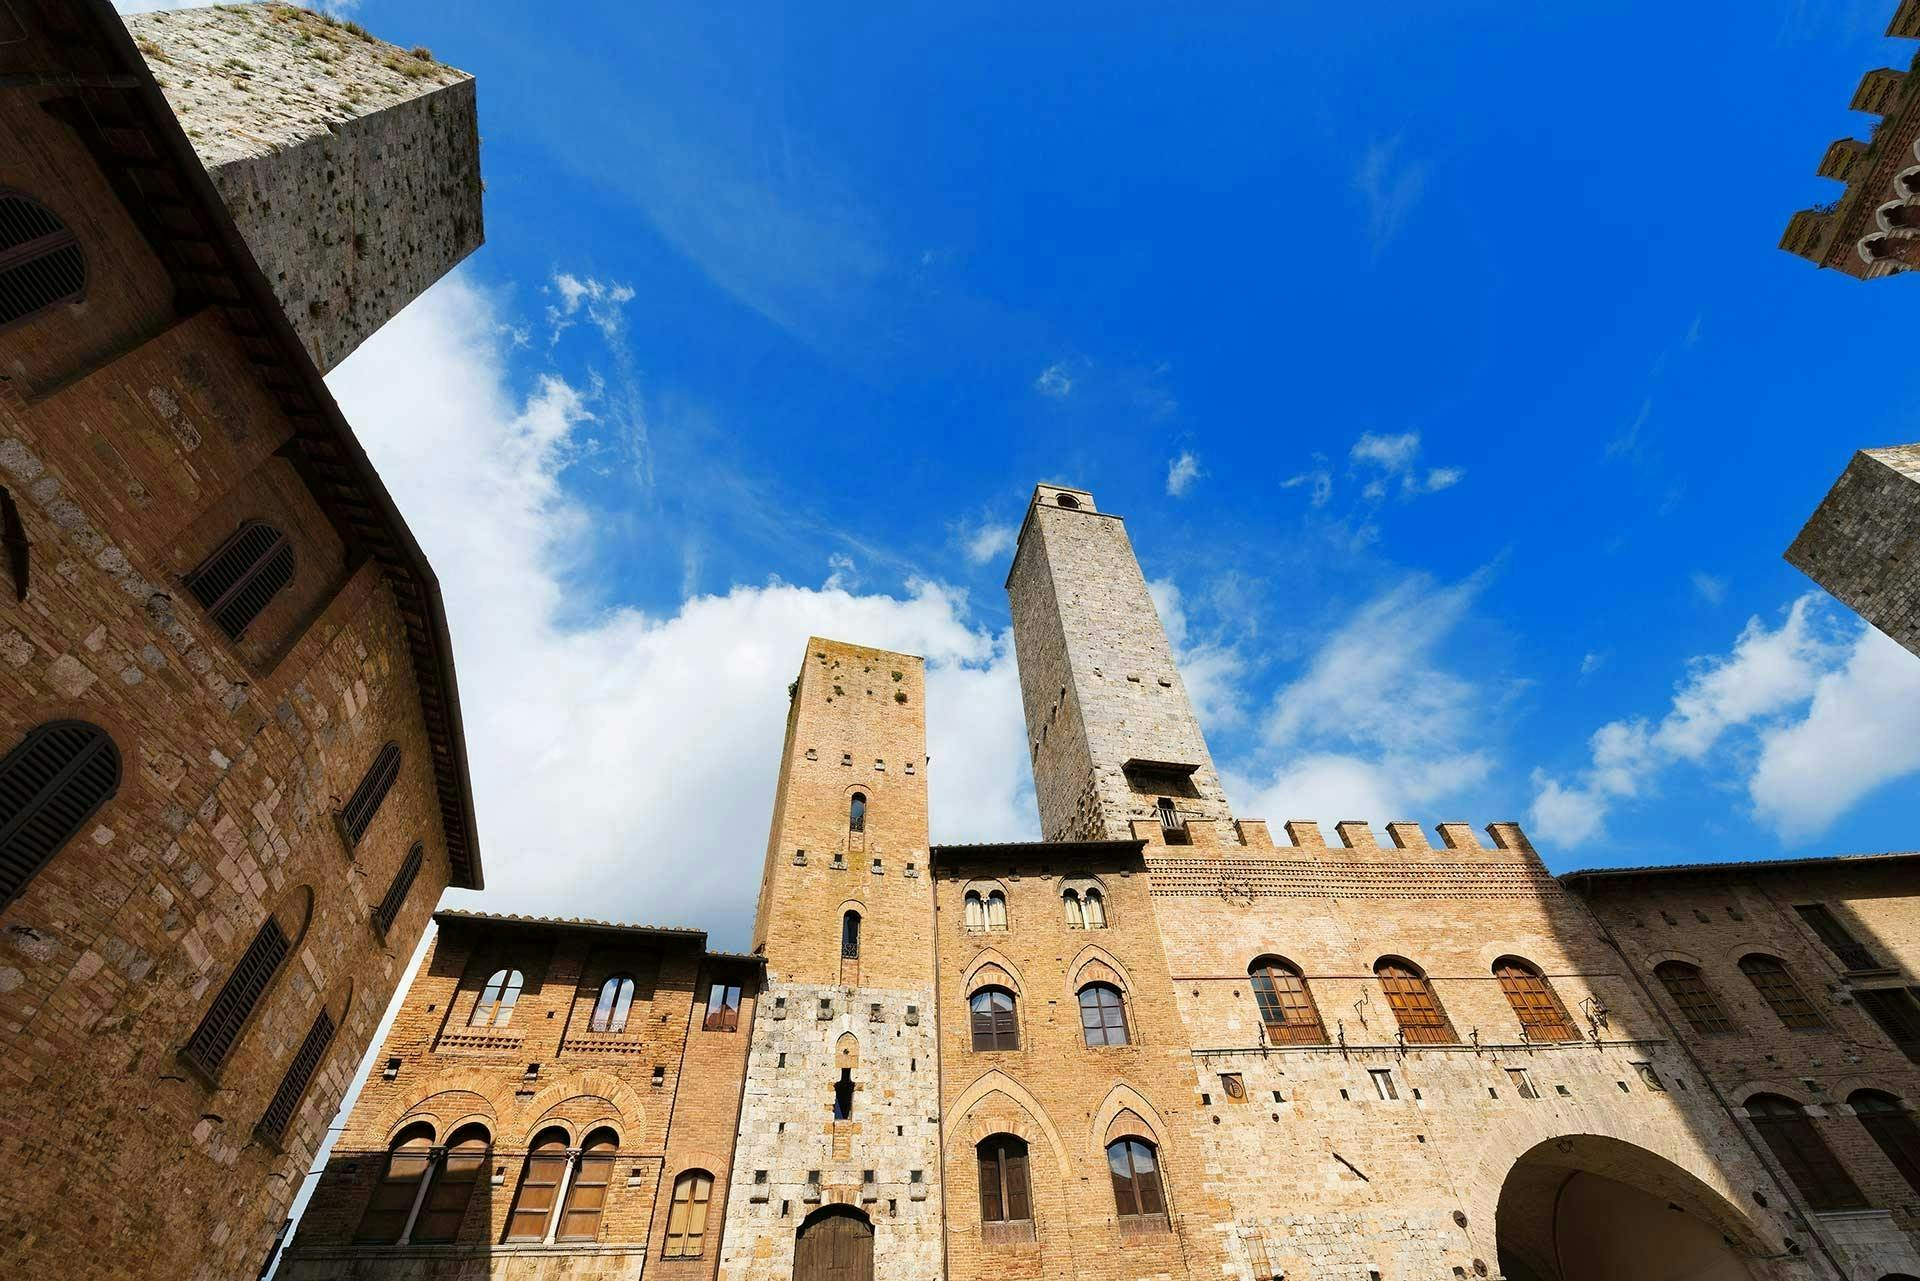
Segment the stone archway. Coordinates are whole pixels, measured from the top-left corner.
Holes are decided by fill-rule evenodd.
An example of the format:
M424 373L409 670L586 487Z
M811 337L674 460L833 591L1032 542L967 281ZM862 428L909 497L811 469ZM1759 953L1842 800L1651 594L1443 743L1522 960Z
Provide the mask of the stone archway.
M795 1247L793 1279L797 1281L873 1281L874 1235L871 1221L866 1214L849 1205L828 1205L810 1214L798 1229Z
M1509 1281L1749 1281L1757 1275L1746 1262L1763 1254L1759 1238L1741 1213L1705 1183L1666 1159L1623 1141L1595 1135L1575 1135L1544 1141L1523 1154L1508 1173L1499 1195L1496 1226L1500 1270Z

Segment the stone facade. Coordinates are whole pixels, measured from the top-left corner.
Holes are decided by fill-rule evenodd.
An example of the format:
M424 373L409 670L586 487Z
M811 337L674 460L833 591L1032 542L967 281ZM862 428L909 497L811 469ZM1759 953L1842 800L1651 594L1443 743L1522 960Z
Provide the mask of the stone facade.
M1787 552L1786 559L1906 649L1920 657L1920 444L1858 451Z
M244 4L129 15L127 25L309 353L322 371L330 370L396 313L480 245L484 232L475 87L472 77L434 60L426 49L407 50L376 40L355 25L282 4Z
M80 291L37 308L8 280L0 339L0 507L8 552L0 633L0 727L5 883L0 900L0 1112L0 1253L18 1270L72 1278L231 1278L258 1270L444 886L481 884L451 667L429 567L365 473L313 463L359 453L304 349L275 337L279 304L250 260L110 6L19 1L8 8L0 68L15 84L0 97L0 189L65 229L83 273ZM279 536L285 572L242 615L198 594L198 574L253 520ZM72 756L38 773L45 727L65 722L114 763L80 802ZM386 786L362 790L380 761Z
M626 1278L715 1278L722 1213L761 973L758 959L707 952L701 932L443 911L436 936L380 1050L381 1062L357 1100L278 1274L290 1281L348 1278ZM533 1240L509 1227L514 1206L528 1204L529 1153L542 1134L558 1128L564 1135L568 1189L593 1167L580 1159L596 1132L608 1131L614 1142L610 1173L592 1224L573 1214L582 1194L555 1196L563 1215L539 1218ZM429 1132L431 1170L420 1202L443 1212L442 1230L428 1233L417 1216L381 1238L368 1215L397 1135ZM675 1185L690 1176L710 1179L711 1211L702 1239L669 1253L666 1240ZM464 1133L486 1136L482 1173L469 1190L441 1203L433 1186L448 1184L447 1144ZM503 970L523 976L506 1022L481 1010L492 976ZM595 1028L596 1005L605 984L631 980L630 1005ZM717 1027L706 1016L713 984L740 989L737 1011Z

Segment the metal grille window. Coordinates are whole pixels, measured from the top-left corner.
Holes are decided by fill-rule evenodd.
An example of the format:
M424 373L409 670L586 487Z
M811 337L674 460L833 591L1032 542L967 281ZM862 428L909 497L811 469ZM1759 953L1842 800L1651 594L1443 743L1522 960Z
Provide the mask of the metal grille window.
M1699 968L1677 961L1667 961L1657 966L1654 972L1683 1016L1696 1033L1705 1034L1727 1033L1733 1031L1733 1024L1702 977Z
M432 1127L420 1122L405 1128L398 1134L388 1152L385 1168L369 1199L355 1234L355 1241L365 1243L395 1243L401 1239L421 1189L421 1183L431 1170L434 1133Z
M600 1129L589 1134L578 1155L560 1216L556 1241L590 1241L597 1238L617 1153L617 1138L611 1129Z
M710 985L708 999L702 1026L703 1030L730 1032L737 1031L742 988L737 984L715 982Z
M490 1137L483 1126L469 1125L457 1130L429 1176L429 1185L409 1241L415 1243L451 1243L458 1236L476 1185L485 1172L490 1152Z
M1862 1125L1906 1181L1916 1192L1920 1192L1920 1127L1894 1096L1871 1090L1859 1090L1848 1099Z
M1879 968L1879 963L1871 952L1850 934L1841 923L1824 904L1795 905L1795 911L1848 970L1870 970Z
M323 1010L315 1020L285 1073L258 1126L258 1130L271 1141L278 1141L289 1126L307 1089L325 1056L336 1030L331 1014Z
M0 764L0 909L12 903L40 871L117 790L121 772L120 756L112 739L101 728L82 721L62 720L36 726Z
M1375 971L1400 1029L1408 1043L1435 1044L1456 1042L1458 1038L1427 978L1408 962L1385 959L1376 964Z
M1123 1232L1165 1230L1168 1224L1162 1185L1154 1145L1138 1138L1123 1138L1110 1143L1106 1148L1120 1227Z
M1122 995L1114 986L1103 983L1093 983L1080 990L1078 998L1085 1042L1089 1047L1129 1045L1129 1032Z
M56 305L81 301L85 294L88 274L86 258L75 235L50 209L20 192L0 190L0 331Z
M238 639L274 596L293 580L295 554L284 532L264 522L250 519L185 579L188 589L229 637Z
M527 1157L509 1216L505 1239L509 1241L540 1241L545 1239L558 1196L558 1190L568 1163L568 1137L562 1129L548 1129L537 1136Z
M1764 954L1754 953L1742 958L1738 965L1787 1028L1799 1030L1823 1028L1826 1024L1779 959Z
M970 999L972 1049L979 1051L1014 1050L1019 1048L1015 1000L1011 992L1003 988L989 987L975 992Z
M1314 1002L1302 973L1288 962L1275 958L1264 958L1255 962L1249 972L1256 1001L1268 1041L1278 1044L1319 1044L1325 1042L1326 1036Z
M981 1141L976 1148L983 1236L987 1241L995 1243L1013 1240L1033 1240L1033 1219L1029 1181L1028 1144L1014 1135L999 1134Z
M1535 1041L1564 1042L1580 1041L1580 1034L1543 975L1529 963L1517 957L1502 957L1492 966L1503 993L1516 1014L1528 1040Z
M1813 1209L1819 1211L1867 1209L1867 1201L1819 1133L1813 1121L1798 1104L1782 1096L1761 1094L1746 1099L1745 1109L1768 1148Z
M262 926L181 1052L188 1062L208 1076L215 1076L230 1053L244 1025L290 951L292 944L278 921L270 916Z
M858 959L860 954L861 918L857 912L850 910L843 914L841 945L841 955L843 959Z
M704 1234L711 1197L713 1178L705 1169L683 1172L675 1180L665 1239L664 1258L701 1258L704 1248Z
M635 990L634 980L624 975L616 975L606 979L601 985L589 1025L591 1031L617 1033L625 1030Z
M394 878L375 914L375 920L382 934L391 929L422 866L424 857L423 844L416 842L411 848L402 866Z
M1916 1062L1920 1062L1920 1007L1910 992L1899 988L1856 990L1854 996L1860 1005L1905 1054Z
M401 752L397 743L390 741L382 746L373 763L338 816L341 831L349 846L356 846L364 835L397 777L401 761Z

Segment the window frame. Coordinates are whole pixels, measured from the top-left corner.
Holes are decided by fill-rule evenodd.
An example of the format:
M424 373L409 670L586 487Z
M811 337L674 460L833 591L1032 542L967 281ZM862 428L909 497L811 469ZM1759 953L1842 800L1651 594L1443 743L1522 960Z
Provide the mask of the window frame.
M401 749L396 741L390 740L382 745L347 801L335 815L336 824L349 851L356 849L372 825L397 779L403 762Z
M230 641L239 642L275 599L293 584L299 566L291 538L278 526L256 517L242 521L232 534L183 577L185 586L205 614ZM262 595L256 592L257 583L278 578ZM251 557L242 565L235 558L244 552ZM245 609L245 613L229 613L236 603ZM250 542L260 544L248 551Z
M598 987L593 1008L590 1014L588 1030L593 1033L620 1034L626 1031L637 989L633 976L624 972L617 972L607 976Z
M11 884L0 884L0 912L22 898L35 879L76 839L98 813L115 798L123 779L123 760L116 741L108 731L89 721L64 718L44 722L31 728L0 762L0 788L5 788L20 776L19 793L26 793L14 815L0 829L0 862L12 870ZM26 846L21 838L49 808L62 803L79 803L61 822L65 830L55 839ZM51 777L35 785L34 774L59 761ZM90 781L98 794L91 797L77 785ZM88 777L104 768L109 775L104 781ZM70 737L80 740L65 748L60 740ZM53 760L38 760L40 753L53 753Z
M1522 957L1507 954L1497 959L1491 969L1527 1040L1554 1043L1574 1043L1584 1040L1552 985L1538 966Z
M1256 959L1249 967L1248 975L1264 1034L1272 1044L1327 1044L1327 1036L1306 978L1298 966L1280 956L1268 955ZM1289 1020L1286 1015L1303 1011L1307 1017Z
M406 899L424 864L424 844L416 840L412 845L401 867L396 873L382 901L377 907L373 917L375 925L383 936L390 932L405 904Z
M492 1157L492 1134L485 1124L474 1122L462 1125L449 1136L445 1145L436 1148L427 1175L427 1186L407 1239L408 1244L450 1244L458 1240L473 1198L474 1191L485 1174ZM423 1235L422 1230L430 1221L450 1219L443 1232ZM480 1145L477 1150L471 1147L477 1135ZM449 1189L457 1201L446 1199Z
M418 1121L402 1126L389 1141L381 1174L370 1190L351 1240L357 1244L398 1244L408 1236L414 1205L419 1201L423 1181L431 1178L437 1134L430 1122ZM419 1160L418 1174L410 1178L394 1179L395 1161L404 1155L408 1162ZM382 1225L392 1222L391 1230L375 1234L370 1228L377 1222ZM405 1188L383 1204L383 1192Z
M848 907L842 914L841 929L840 956L842 960L860 960L862 921L861 912Z
M1844 1211L1870 1208L1867 1199L1802 1105L1784 1096L1764 1093L1751 1094L1742 1106L1775 1162L1814 1211Z
M536 1134L529 1145L510 1206L502 1236L502 1243L545 1242L555 1221L555 1213L561 1201L560 1186L565 1182L571 1138L562 1127L547 1127ZM545 1205L525 1206L523 1200L530 1187L546 1195ZM539 1229L533 1232L515 1231L522 1218L530 1220L538 1215ZM538 1182L532 1182L537 1163L543 1178ZM553 1175L550 1181L544 1177L550 1169Z
M968 995L970 1033L972 1050L977 1053L997 1053L1020 1050L1019 1005L1017 995L1009 988L995 984L978 987ZM983 1042L983 1012L979 1005L983 998L986 1002L985 1044ZM1005 1009L998 1008L994 1002L1004 998Z
M570 1155L571 1163L565 1192L556 1211L551 1234L555 1243L597 1242L604 1221L609 1191L613 1184L614 1170L619 1154L619 1136L609 1127L595 1127ZM598 1196L594 1204L582 1204L591 1196ZM585 1220L585 1225L576 1224L575 1220Z
M743 985L720 978L709 979L707 999L701 1025L701 1031L733 1033L738 1031L739 1018L743 997ZM720 994L721 1004L716 1007L714 999L716 993Z
M1426 972L1408 959L1388 955L1375 962L1374 973L1381 986L1404 1042L1408 1044L1458 1044L1459 1037Z
M1920 1193L1920 1125L1897 1097L1885 1091L1863 1087L1852 1092L1847 1100L1856 1118L1889 1162L1916 1193Z
M975 1145L979 1211L983 1240L989 1244L1002 1244L1035 1240L1035 1223L1029 1143L1017 1135L1003 1132L987 1136ZM1016 1204L1024 1208L1025 1214L1012 1213Z
M1084 1046L1096 1049L1132 1046L1130 1021L1128 1015L1126 995L1116 984L1101 979L1083 984L1076 994L1080 1015ZM1093 1039L1096 1025L1102 1037L1098 1042ZM1096 1024L1088 1023L1089 1013L1096 1015ZM1091 1008L1087 1000L1092 994L1095 1004ZM1117 1026L1119 1040L1112 1039Z
M1739 1030L1712 987L1707 983L1702 967L1676 958L1669 958L1655 965L1652 972L1691 1030L1698 1035L1725 1035Z
M1824 1031L1831 1027L1808 997L1784 960L1769 953L1757 951L1747 953L1739 959L1737 966L1753 986L1763 1001L1790 1031Z
M1793 904L1793 912L1826 949L1837 959L1848 972L1869 972L1884 969L1883 963L1875 958L1873 953L1851 933L1824 901Z
M1165 1182L1156 1143L1137 1135L1121 1135L1109 1141L1105 1148L1116 1208L1116 1222L1123 1233L1132 1234L1170 1230L1170 1218L1165 1191ZM1154 1209L1147 1209L1148 1193L1156 1204ZM1121 1169L1122 1160L1116 1160L1116 1148L1126 1167Z
M711 1210L713 1175L705 1169L688 1169L678 1174L673 1182L662 1246L662 1259L696 1259L704 1256L704 1239ZM697 1207L698 1213L698 1230L693 1230L690 1225Z
M510 965L495 968L482 987L467 1021L467 1028L490 1029L503 1029L510 1026L511 1019L525 986L524 971Z

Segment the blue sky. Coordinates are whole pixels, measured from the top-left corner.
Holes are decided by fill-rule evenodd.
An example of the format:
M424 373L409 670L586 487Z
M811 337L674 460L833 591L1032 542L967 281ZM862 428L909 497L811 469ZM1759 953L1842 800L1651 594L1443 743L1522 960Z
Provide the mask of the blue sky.
M1869 632L1780 558L1854 448L1914 439L1909 280L1857 283L1774 248L1790 213L1839 192L1812 174L1827 142L1871 126L1845 107L1862 72L1912 57L1882 33L1892 2L1226 7L1174 18L1144 6L804 6L775 13L617 4L447 6L363 0L353 17L478 76L487 190L487 246L334 375L335 389L448 583L493 907L707 925L722 946L743 942L764 843L786 688L809 630L929 654L936 840L1034 833L1006 630L1008 541L1035 480L1077 483L1127 519L1240 813L1272 819L1522 820L1552 867L1907 849L1920 751L1920 662Z

